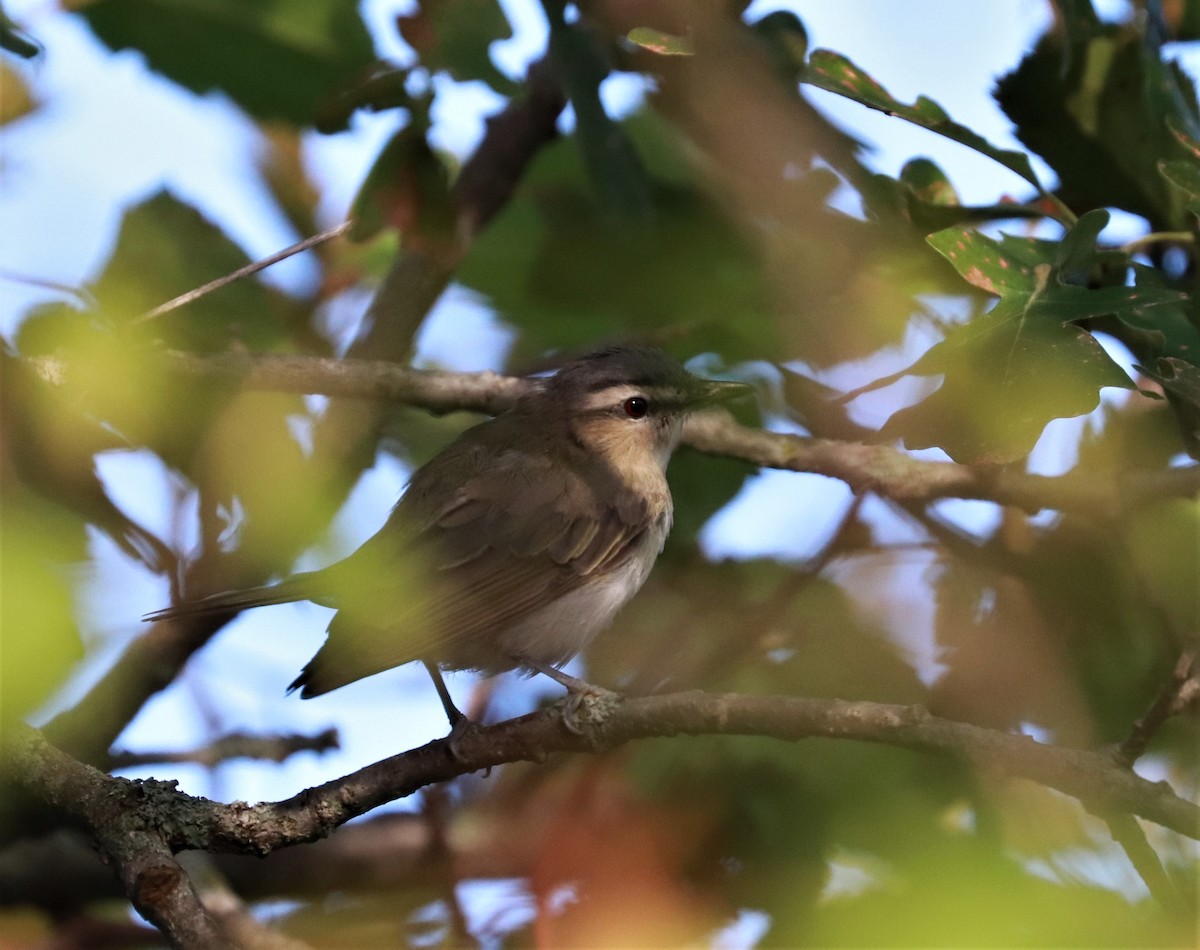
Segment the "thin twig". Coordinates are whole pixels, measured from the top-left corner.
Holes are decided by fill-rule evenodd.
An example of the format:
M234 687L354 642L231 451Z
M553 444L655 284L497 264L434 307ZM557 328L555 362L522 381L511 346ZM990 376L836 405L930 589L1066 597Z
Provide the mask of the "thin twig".
M1167 720L1178 712L1178 699L1185 686L1193 676L1197 655L1196 648L1191 648L1181 653L1170 678L1162 687L1146 713L1134 723L1128 736L1114 751L1114 760L1126 767L1131 767L1145 752L1151 740Z
M1157 244L1188 245L1195 243L1195 236L1192 232L1184 231L1170 231L1168 232L1152 232L1135 239L1121 246L1118 250L1130 256L1140 253Z
M298 752L311 751L320 754L339 747L337 729L329 728L316 735L288 733L268 735L255 735L239 732L227 734L204 746L188 750L135 752L126 750L113 750L107 763L110 770L165 763L196 763L209 767L237 758L247 758L280 763Z
M287 258L322 244L347 232L352 225L353 221L349 220L318 234L307 238L267 257L254 262L178 296L137 317L133 322L136 325L156 318L196 300L241 279L254 274Z

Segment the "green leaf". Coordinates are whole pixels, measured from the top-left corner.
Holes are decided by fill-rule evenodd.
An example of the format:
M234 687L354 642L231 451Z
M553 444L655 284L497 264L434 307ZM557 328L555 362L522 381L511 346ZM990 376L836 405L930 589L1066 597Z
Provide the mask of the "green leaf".
M779 76L795 91L805 68L808 47L808 35L800 18L790 11L776 10L765 15L751 24L751 29L765 47L774 72Z
M1048 33L1014 71L998 80L995 96L1013 123L1021 141L1051 164L1060 181L1058 192L1067 205L1077 208L1117 207L1149 219L1152 230L1175 230L1182 224L1178 197L1159 173L1159 163L1176 152L1169 127L1196 130L1196 100L1192 85L1176 64L1163 59L1161 44L1136 25L1104 27L1083 26L1067 45L1057 29Z
M863 193L864 204L873 216L885 220L894 215L909 221L924 234L954 225L1020 218L1042 218L1054 210L1039 205L1005 201L992 205L964 205L960 203L955 189L938 166L928 159L918 158L907 162L897 180L882 174L873 175Z
M1147 308L1124 308L1115 314L1127 330L1132 330L1135 335L1131 336L1127 333L1117 333L1140 361L1151 363L1160 357L1177 358L1194 363L1200 358L1200 330L1194 323L1190 316L1191 300L1181 296L1178 300ZM1132 264L1134 287L1155 296L1174 292L1167 285L1161 272L1153 268L1138 264Z
M5 50L23 59L33 59L43 51L43 47L38 41L21 30L12 19L8 17L4 10L0 6L0 48Z
M249 263L249 257L214 224L195 209L166 192L160 192L125 212L112 257L90 288L107 314L117 323L124 323L168 300ZM269 349L283 340L282 320L292 308L286 297L251 277L235 282L143 325L151 332L167 340L172 347L222 352L235 342L255 350Z
M0 730L35 711L63 682L70 668L80 659L83 653L73 613L69 571L62 566L83 561L88 550L83 521L25 488L15 478L6 482L0 513L4 526L4 570L0 572L0 651L5 659L0 665Z
M576 139L563 139L542 151L507 207L475 241L456 279L489 298L502 317L521 329L516 360L551 350L570 350L593 346L600 340L637 339L665 344L685 340L681 355L712 349L733 361L770 350L774 331L760 265L747 241L722 218L694 185L676 180L651 182L652 214L617 218L596 198ZM652 154L653 167L671 173L675 164Z
M922 95L913 105L906 105L893 98L886 89L847 58L833 51L818 49L811 54L803 79L806 83L845 97L882 112L901 118L967 146L991 158L1042 190L1026 154L998 148L970 129L951 120L939 104Z
M413 102L406 86L411 72L407 69L399 68L386 63L377 63L371 67L352 84L342 86L337 93L323 100L314 118L314 124L317 130L325 134L331 134L348 129L353 114L360 109L376 112L394 108L413 108Z
M1164 178L1183 192L1185 206L1191 213L1200 215L1200 166L1191 162L1183 160L1160 161L1157 168Z
M482 80L498 92L510 94L516 91L515 85L496 68L491 59L489 49L493 42L510 38L513 32L504 13L497 0L419 0L416 12L398 17L397 21L401 35L417 53L423 66L433 72L444 71L457 81Z
M98 0L82 5L79 11L96 35L113 50L132 48L144 53L150 67L200 95L219 89L255 118L311 125L321 99L372 63L373 45L355 5L338 0L259 0L249 3L244 0Z
M351 216L354 221L350 234L351 239L359 242L371 239L387 226L399 229L406 246L442 245L452 240L455 216L448 171L444 162L430 149L426 137L428 126L427 115L414 111L413 120L393 136L380 151L351 206Z
M1138 369L1161 385L1174 413L1186 451L1194 458L1200 459L1200 370L1192 363L1173 357L1168 357L1157 360L1153 367L1139 365Z
M1089 318L1114 315L1141 319L1149 309L1179 304L1184 295L1163 288L1112 286L1090 289L1081 285L1097 235L1107 221L1105 211L1086 215L1059 245L1008 238L1003 244L970 230L951 228L930 236L929 243L946 257L969 283L1001 298L991 311L952 331L906 371L918 375L945 374L941 388L917 405L897 412L885 426L884 435L903 437L910 448L940 446L958 461L1007 461L1027 454L1050 419L1080 415L1096 408L1101 387L1133 388L1133 383L1090 334L1073 323Z
M661 55L668 55L689 56L694 54L694 49L690 40L686 37L669 34L659 30L647 27L638 27L629 31L626 38L632 43L651 52Z
M550 0L543 2L550 25L550 48L576 115L576 134L589 175L601 203L616 216L634 217L647 214L651 207L651 197L644 167L621 126L608 115L600 97L600 85L610 72L610 65L600 45L590 32L566 22L564 4Z

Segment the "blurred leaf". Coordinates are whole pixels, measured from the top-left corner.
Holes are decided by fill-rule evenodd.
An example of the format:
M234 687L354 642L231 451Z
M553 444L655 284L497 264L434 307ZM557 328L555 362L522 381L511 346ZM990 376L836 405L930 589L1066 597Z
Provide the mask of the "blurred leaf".
M8 15L0 5L0 48L5 50L23 59L31 59L39 55L43 50L42 44L21 29ZM9 90L0 87L0 102L2 102L2 94ZM0 106L5 113L9 111L8 106ZM2 68L7 72L7 67Z
M502 94L512 94L517 87L492 64L488 49L493 42L511 38L512 31L502 8L496 0L418 0L416 12L399 16L397 22L401 36L417 53L423 65L432 72L445 71L454 79L460 81L482 80Z
M1009 732L1031 722L1052 732L1055 740L1070 745L1088 745L1097 741L1090 710L1075 679L1076 669L1063 645L1073 629L1055 629L1047 619L1048 613L1027 584L996 569L981 556L977 562L947 557L933 570L936 601L936 640L938 652L948 670L938 679L930 706L935 715ZM1063 592L1067 598L1083 591Z
M1013 856L998 855L976 836L963 835L930 842L909 867L885 880L868 880L864 888L823 901L812 913L780 918L769 938L774 946L793 946L1038 947L1082 946L1107 947L1186 946L1190 941L1190 922L1174 921L1160 913L1152 900L1131 902L1123 892L1070 879L1047 879L1046 873L1031 873Z
M93 414L97 406L78 399L79 393L70 385L63 385L63 377L71 375L71 368L52 358L26 360L0 352L0 444L6 448L13 473L31 490L65 508L104 533L131 558L140 561L152 571L163 572L174 566L172 557L159 540L133 522L113 504L95 469L95 454L125 446L119 436Z
M1172 31L1172 39L1183 42L1194 41L1200 39L1200 4L1195 0L1182 0L1182 2L1168 4L1163 11L1169 20Z
M430 148L427 141L428 115L421 110L414 110L412 120L395 134L380 151L352 203L350 215L354 220L349 237L356 242L369 241L387 226L398 230L405 247L432 249L444 246L454 238L455 211L446 164Z
M31 113L38 105L21 75L10 67L7 62L0 60L0 127Z
M114 51L133 47L145 55L150 67L199 95L218 89L257 119L286 121L301 125L312 124L321 99L373 61L373 45L355 5L336 0L308 0L302 4L281 0L261 0L252 4L237 0L69 0L69 5L84 17L95 34Z
M120 325L172 298L249 263L249 257L214 224L196 210L167 192L159 192L126 212L112 255L91 288L104 310ZM144 324L144 328L177 348L214 352L225 351L237 342L257 352L283 342L283 320L295 306L280 293L269 288L256 279L247 277Z
M1158 360L1153 367L1141 366L1137 367L1146 375L1160 383L1175 415L1185 450L1194 458L1200 459L1200 370L1195 365L1174 357L1166 357Z
M1183 295L1167 289L1114 286L1091 289L1067 281L1080 279L1095 237L1108 219L1104 211L1085 216L1059 246L1007 240L1003 245L974 231L952 228L931 236L928 241L944 255L968 282L1001 298L991 311L950 332L907 371L919 375L945 374L942 388L919 404L895 413L884 428L885 436L903 436L909 448L942 447L957 460L1007 461L1027 454L1049 420L1087 413L1097 406L1100 387L1134 388L1132 382L1089 333L1074 325L1075 321L1112 314L1142 316L1151 308L1180 303Z
M576 137L591 181L601 205L615 217L638 217L650 212L652 201L645 171L623 128L608 115L600 96L600 85L609 74L611 66L593 33L566 22L564 0L542 0L550 26L550 50L576 115Z
M790 87L795 88L802 79L808 51L808 35L800 18L790 11L776 10L766 14L750 25L753 32L767 47L773 69Z
M0 471L3 488L0 516L5 534L0 563L0 686L0 729L35 710L63 683L71 667L81 658L82 648L75 624L71 580L64 567L85 560L87 539L82 522L17 484L8 471ZM5 439L4 452L23 451Z
M1185 193L1185 206L1192 214L1200 214L1200 168L1195 163L1182 160L1162 161L1158 162L1158 168L1163 177Z
M1126 522L1124 534L1132 565L1149 595L1150 602L1165 611L1171 622L1172 630L1181 635L1189 635L1200 626L1200 600L1197 596L1196 582L1200 575L1200 511L1194 499L1174 499L1141 509ZM1194 383L1200 391L1200 373Z
M375 112L411 106L411 98L408 91L409 70L384 62L378 62L369 67L357 78L341 86L338 91L324 99L320 104L314 120L316 129L326 135L349 129L352 115L359 109Z
M689 56L695 53L689 38L672 35L659 30L648 27L637 27L628 32L626 39L635 45L657 54L664 55L670 55Z
M695 743L637 747L628 768L632 777L649 796L674 812L692 813L691 855L686 874L694 884L714 882L738 901L761 907L783 893L791 903L811 907L828 877L826 858L829 842L831 802L811 786L805 765L784 746L759 739L701 737Z
M1040 190L1040 185L1025 153L997 148L973 131L951 120L939 104L921 95L913 105L906 105L895 100L879 83L844 56L828 50L818 49L811 54L803 79L806 83L853 100L873 109L899 117L965 145L993 159L1013 171Z
M863 192L864 203L876 217L886 220L890 215L906 219L923 233L946 228L956 224L1023 218L1039 218L1054 214L1055 210L1036 204L1025 204L1005 200L995 205L970 206L961 204L953 186L939 167L929 159L917 158L905 163L898 180L882 174L874 175Z
M698 542L698 535L710 518L733 498L753 471L753 467L739 460L704 456L683 448L673 457L669 471L669 480L675 504L675 518L669 543L672 549L693 549Z
M552 350L580 350L603 340L635 339L676 348L684 357L712 349L732 361L770 349L771 325L758 264L750 248L695 188L657 182L653 188L653 213L644 217L616 220L592 195L576 143L565 139L544 150L526 176L512 202L476 241L456 278L488 297L501 315L522 330L514 360Z
M1066 652L1065 660L1048 644L1055 668L1065 662L1076 687L1062 690L1057 698L1048 694L1029 696L1021 680L1019 687L1030 704L1061 707L1077 691L1085 699L1092 725L1090 742L1120 742L1128 733L1132 722L1143 714L1177 656L1160 611L1146 603L1144 588L1130 567L1130 559L1118 533L1069 518L1037 537L1032 549L1019 563L1020 576L1036 604L1041 632L1049 631ZM995 580L977 574L977 596L988 596ZM1081 454L1082 471L1093 472L1086 464L1096 458L1097 448L1087 446ZM1012 637L1026 639L1020 616L1007 625ZM1030 681L1045 680L1052 670L1045 665ZM1128 468L1130 457L1120 457L1116 462L1121 470Z

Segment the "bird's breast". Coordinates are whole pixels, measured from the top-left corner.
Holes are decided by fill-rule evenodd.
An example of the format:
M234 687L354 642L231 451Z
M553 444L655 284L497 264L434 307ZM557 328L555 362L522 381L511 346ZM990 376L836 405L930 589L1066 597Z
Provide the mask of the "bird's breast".
M671 512L669 508L639 538L629 556L621 565L598 576L591 576L579 587L505 630L501 636L502 650L509 655L520 655L547 665L560 666L584 649L599 632L608 627L621 607L631 599L644 584L662 547L671 522Z

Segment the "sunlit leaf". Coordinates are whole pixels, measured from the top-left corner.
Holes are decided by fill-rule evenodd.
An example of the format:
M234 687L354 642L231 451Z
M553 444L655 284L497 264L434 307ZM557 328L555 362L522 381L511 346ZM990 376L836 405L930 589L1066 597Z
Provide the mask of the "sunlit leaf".
M1040 185L1025 153L998 148L967 127L953 121L938 103L924 96L919 97L911 106L901 103L892 97L885 88L847 58L833 51L818 49L811 54L803 78L806 83L853 100L871 108L901 118L965 145L995 160L1016 173L1036 187Z
M1084 318L1126 314L1141 317L1154 308L1179 303L1184 295L1166 289L1111 286L1092 289L1078 284L1089 250L1108 217L1104 211L1085 216L1050 257L1045 243L1022 245L1012 239L1004 245L975 231L953 228L931 235L929 243L945 256L969 283L1001 298L990 311L953 330L908 370L919 375L945 374L942 388L919 404L895 413L884 432L903 436L910 447L940 446L958 460L1013 459L1028 452L1050 419L1083 414L1096 407L1101 386L1132 388L1133 383L1090 334L1074 324ZM1021 257L1011 252L1012 247L1021 247Z
M686 56L695 54L690 40L686 37L669 34L663 31L647 27L638 27L629 31L626 38L632 43L649 51L661 55L671 55Z
M7 480L0 515L4 529L4 545L0 578L0 730L18 718L28 716L60 686L72 665L80 658L82 651L73 613L69 578L61 565L82 562L87 550L83 521L11 481Z
M167 192L159 192L130 209L125 214L113 253L91 288L101 307L119 323L130 321L158 305L249 263L249 258L220 228L198 211ZM283 323L292 305L278 292L267 288L256 276L239 280L144 325L147 332L165 339L179 348L222 351L237 343L258 351L282 341Z
M24 116L36 109L38 104L21 75L10 67L8 63L0 59L0 127Z

